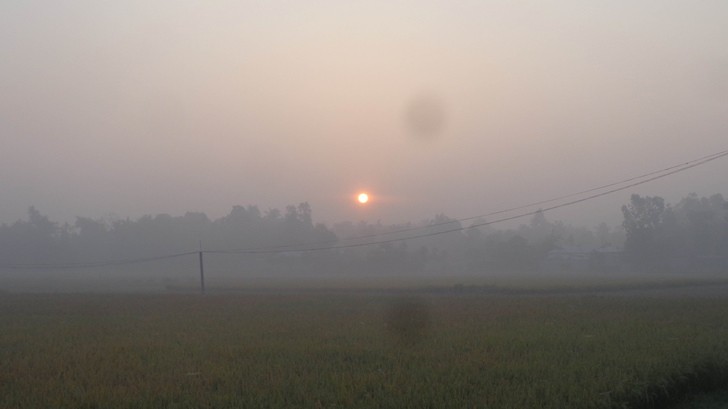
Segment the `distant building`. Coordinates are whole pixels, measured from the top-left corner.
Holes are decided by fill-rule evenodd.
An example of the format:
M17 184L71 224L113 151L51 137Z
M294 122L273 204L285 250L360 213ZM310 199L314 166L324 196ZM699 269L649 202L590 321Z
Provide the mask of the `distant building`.
M623 255L623 251L617 247L611 246L606 246L592 250L589 255L590 264L589 267L591 271L602 272L614 272L623 271L625 267Z
M542 262L541 265L541 270L554 272L561 271L584 271L588 269L589 265L589 252L577 246L562 246L550 251Z
M612 246L608 246L596 249L589 250L576 246L563 246L550 251L540 265L542 271L556 272L561 271L585 271L606 272L621 271L623 268L623 263L622 250Z

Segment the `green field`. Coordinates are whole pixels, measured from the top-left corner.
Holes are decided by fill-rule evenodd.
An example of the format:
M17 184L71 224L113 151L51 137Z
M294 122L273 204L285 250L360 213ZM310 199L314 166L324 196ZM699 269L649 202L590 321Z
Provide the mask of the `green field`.
M675 401L697 385L719 385L728 379L728 298L630 297L589 295L504 295L384 292L270 292L198 295L54 295L0 294L0 408L238 408L247 407L374 408L596 408L649 407Z

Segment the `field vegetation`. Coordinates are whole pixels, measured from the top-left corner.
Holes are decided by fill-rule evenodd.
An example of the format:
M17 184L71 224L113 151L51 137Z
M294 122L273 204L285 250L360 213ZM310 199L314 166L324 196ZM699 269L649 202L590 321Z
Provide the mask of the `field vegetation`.
M285 407L336 408L352 407L413 408L431 407L526 408L588 408L659 407L678 400L691 390L725 384L728 365L728 300L716 298L679 298L609 297L584 294L503 296L482 294L310 291L204 295L54 295L0 294L0 408L206 408Z

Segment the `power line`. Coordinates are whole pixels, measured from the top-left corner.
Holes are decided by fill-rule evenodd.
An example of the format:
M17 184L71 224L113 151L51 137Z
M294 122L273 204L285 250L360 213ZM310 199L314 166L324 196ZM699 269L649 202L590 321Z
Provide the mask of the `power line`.
M575 197L628 183L645 179L637 183L626 185L618 189L605 192L605 195L636 186L692 168L723 157L728 156L728 149L672 166L596 187L557 197L479 215L445 221L423 226L404 228L391 231L340 239L321 241L306 245L292 244L264 247L215 251L219 253L240 254L249 253L253 254L260 253L277 253L289 251L309 251L306 246L323 246L329 244L356 241L367 239L390 236L398 234L423 230L429 230L435 227L468 221L508 213ZM527 216L536 214L539 210L495 220L494 221L446 230L445 232L461 231L470 228L483 226L512 220ZM347 248L379 244L379 242L372 243L355 243L350 245L328 246L321 248ZM382 242L387 243L421 237L419 236L388 239ZM578 200L567 205L579 203L583 201L599 197L604 195L595 195L582 200ZM564 206L558 205L541 211L552 210Z
M335 246L313 247L302 248L288 251L307 252L320 251L349 248L368 246L422 238L461 231L472 228L485 226L521 218L534 215L540 212L544 212L570 206L621 191L672 175L704 164L723 157L728 156L728 151L724 151L713 155L710 155L698 160L686 162L686 164L670 167L671 171L653 176L647 179L585 197L549 207L512 216L501 218L496 220L477 223L467 227L460 227L433 232L429 232L410 236L369 242ZM278 253L282 252L281 250L269 249L262 250L215 251L209 251L210 253L227 254L263 254ZM640 178L631 178L634 180Z
M152 257L136 258L123 259L92 262L66 263L51 264L39 263L18 264L0 265L0 269L13 269L42 270L77 269L96 268L144 263L175 258L199 253L194 252L184 252Z
M608 188L613 188L608 190L548 207L497 219L473 224L466 227L461 226L449 229L411 235L402 237L358 243L328 246L323 245L340 240L310 244L303 248L299 245L278 246L265 248L232 250L209 250L191 251L151 257L80 263L42 264L22 264L0 265L0 269L78 269L125 265L143 263L180 257L189 255L206 253L215 254L269 254L282 253L290 251L301 252L310 252L352 248L376 245L428 237L462 231L472 228L490 225L534 215L540 212L544 212L570 206L621 191L653 181L667 177L721 158L728 155L728 150L726 150L657 171L575 193L512 208L475 216L425 226L366 236L360 236L349 240L380 237L405 232L428 229L438 226L486 217L498 214L502 214L543 204L559 201ZM625 183L629 184L622 186L618 186Z

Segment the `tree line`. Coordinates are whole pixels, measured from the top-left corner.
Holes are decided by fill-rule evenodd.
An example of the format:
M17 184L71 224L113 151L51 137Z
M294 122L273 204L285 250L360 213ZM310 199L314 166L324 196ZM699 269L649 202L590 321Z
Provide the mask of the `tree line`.
M256 206L234 206L227 215L213 220L203 213L189 212L181 216L162 214L134 219L96 219L78 217L73 224L53 222L34 207L28 209L27 219L0 225L0 267L23 264L79 263L151 257L200 249L232 250L278 249L278 251L256 254L229 255L217 266L231 273L254 270L262 272L388 274L420 272L480 272L537 271L554 250L575 248L586 253L606 248L623 249L622 268L640 271L683 268L687 270L701 264L719 268L728 256L728 202L720 195L701 197L691 194L674 205L667 204L663 198L635 195L622 208L624 219L622 226L611 227L604 223L591 227L581 227L550 220L539 211L528 222L514 228L498 229L493 226L469 227L443 214L419 222L391 225L363 222L341 222L330 226L314 222L310 205L306 203L262 211ZM379 244L301 253L300 248L360 244L380 240L388 240ZM406 240L398 240L413 234L432 235ZM435 233L456 229L461 230L444 234Z
M719 194L708 197L698 197L695 193L687 196L674 205L667 204L662 197L641 196L636 194L631 196L630 202L622 207L624 218L623 226L626 232L624 247L626 261L635 269L644 270L675 270L688 269L728 271L728 202Z

